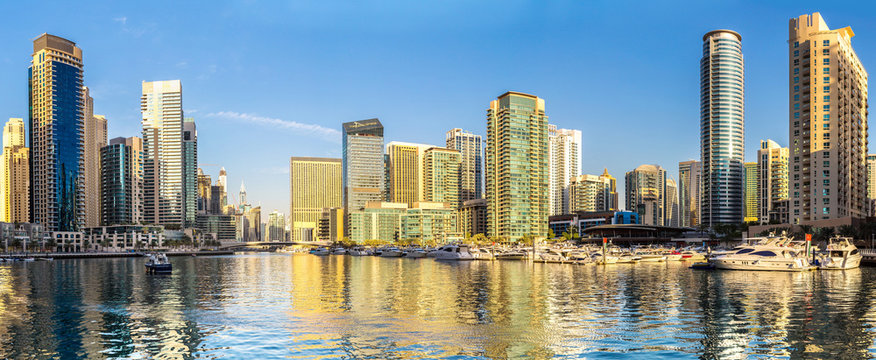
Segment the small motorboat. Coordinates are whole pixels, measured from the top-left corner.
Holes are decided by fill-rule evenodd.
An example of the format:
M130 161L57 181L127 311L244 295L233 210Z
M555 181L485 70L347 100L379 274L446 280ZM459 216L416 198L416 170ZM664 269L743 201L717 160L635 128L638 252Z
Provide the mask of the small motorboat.
M340 248L334 248L336 249L332 250L332 255L344 255L348 254L348 251L346 249L342 248L338 247Z
M857 248L853 243L853 239L839 236L835 236L829 240L824 250L817 253L817 264L819 269L853 269L859 267L863 257L859 252Z
M147 273L156 274L166 274L172 272L172 265L169 261L166 255L162 253L153 254L148 254L148 259L145 265Z
M423 258L427 256L427 254L425 250L418 248L414 248L416 249L411 249L407 251L405 257L410 258Z
M527 256L526 252L515 250L509 250L495 255L496 260L524 260Z
M405 256L405 253L399 249L395 247L389 247L381 250L380 255L380 257L401 257Z
M358 247L354 247L349 250L349 255L354 256L368 256L372 255L372 251L368 249L360 246Z
M461 261L474 260L474 256L471 254L467 245L459 245L449 244L451 245L446 245L434 251L429 253L429 255L437 260L452 260Z
M490 250L482 248L473 248L468 250L470 251L470 252L473 257L473 259L478 260L494 260L494 256L492 252Z
M54 259L50 257L40 257L42 258L37 258L38 261L53 261Z
M711 263L707 262L697 262L688 267L691 269L706 270L710 270L715 269L715 265Z

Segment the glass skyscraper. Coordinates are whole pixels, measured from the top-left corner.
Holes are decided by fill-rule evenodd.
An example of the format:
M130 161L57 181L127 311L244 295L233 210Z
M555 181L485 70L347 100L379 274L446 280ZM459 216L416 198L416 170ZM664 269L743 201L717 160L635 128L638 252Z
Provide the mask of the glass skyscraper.
M549 195L548 178L548 126L544 100L532 95L516 92L507 92L491 102L490 107L487 111L486 178L486 190L488 225L488 230L491 236L517 241L526 235L536 239L545 237L548 232Z
M183 125L183 193L185 213L184 217L185 219L184 223L185 227L195 227L197 210L198 188L198 178L197 171L198 167L197 142L197 132L195 122L193 118L185 118Z
M344 123L342 137L342 160L343 206L345 210L345 235L350 236L349 217L350 212L362 210L369 201L383 201L385 197L385 172L383 126L377 118Z
M47 231L78 231L83 227L85 218L84 127L84 96L82 51L74 42L52 35L44 34L34 40L32 62L28 70L29 96L29 134L31 150L31 222L42 223Z
M702 192L700 213L703 224L710 226L723 223L740 223L743 219L743 172L744 150L744 64L741 46L741 37L738 33L728 30L715 30L705 34L703 38L703 56L701 60L701 136Z

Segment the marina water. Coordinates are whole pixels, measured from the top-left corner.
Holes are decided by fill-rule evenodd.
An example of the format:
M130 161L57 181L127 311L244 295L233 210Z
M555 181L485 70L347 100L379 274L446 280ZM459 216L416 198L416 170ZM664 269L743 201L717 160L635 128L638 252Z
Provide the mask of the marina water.
M874 347L874 321L876 314L876 272L872 267L841 271L787 272L701 271L688 269L686 262L671 262L605 265L535 264L524 261L489 261L445 262L423 259L277 254L251 254L230 256L172 258L172 275L146 275L143 258L77 259L0 265L0 358L317 358L732 358L775 357L870 358Z

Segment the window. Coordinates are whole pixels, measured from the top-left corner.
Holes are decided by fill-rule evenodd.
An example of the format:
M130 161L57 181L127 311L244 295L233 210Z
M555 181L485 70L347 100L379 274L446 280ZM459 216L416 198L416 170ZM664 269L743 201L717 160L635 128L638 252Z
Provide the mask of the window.
M799 126L799 121L794 121L794 126L797 127Z
M824 179L823 182L823 186L829 186L830 184L830 183L829 179Z
M823 40L823 46L829 46L830 44L830 40Z
M799 59L794 59L793 62L795 66L798 66L799 64Z
M823 129L825 130L829 130L830 128L830 124L828 123L824 123L823 125Z
M823 77L823 82L828 83L830 82L830 77Z
M798 48L799 47L799 43L800 42L796 41L794 43L794 48Z
M799 94L795 94L794 97L794 101L799 101Z
M795 112L794 114L794 118L796 119L799 118L799 112Z
M759 252L755 252L751 253L752 256L756 256L773 257L777 256L774 252L770 251L757 251Z
M822 194L824 196L829 196L830 194L829 189L823 189Z
M830 73L830 69L829 67L825 67L824 69L823 67L823 72L824 74L828 74Z
M829 95L827 96L823 96L823 101L828 102L830 101L830 97Z
M794 73L795 75L799 74L799 68L794 68L793 74Z
M824 152L823 155L824 158L828 158L830 153L828 152Z
M794 77L794 83L799 83L799 77Z
M830 52L829 49L823 49L823 55L829 55Z
M794 56L799 56L799 50L794 50Z
M823 60L823 64L825 65L829 65L830 63L830 59L828 58L824 58Z
M830 208L826 207L825 206L822 210L822 214L827 215L831 214L830 213Z
M795 85L794 88L794 92L799 92L799 85Z
M829 111L830 109L830 105L823 105L823 110L825 111Z
M822 203L825 205L829 205L830 203L830 199L827 197L826 197L822 199Z
M800 104L799 103L795 103L794 105L794 109L797 110L800 108Z
M823 89L824 92L830 92L830 86L824 86Z
M828 147L829 149L830 143L828 142L824 142L823 144L823 148L827 149Z

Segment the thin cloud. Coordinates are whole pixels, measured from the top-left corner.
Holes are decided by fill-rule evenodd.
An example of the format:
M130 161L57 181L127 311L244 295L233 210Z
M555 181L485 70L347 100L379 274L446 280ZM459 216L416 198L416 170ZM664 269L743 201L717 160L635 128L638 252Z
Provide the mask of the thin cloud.
M216 117L230 119L279 128L291 130L297 132L317 135L322 139L327 141L336 142L340 142L341 133L339 130L315 124L309 124L275 118L265 117L244 113L221 111L222 112L211 113L206 116L211 117Z
M118 22L122 24L122 25L126 25L127 21L127 17L126 16L122 16L122 17L113 18L114 23L115 22Z

